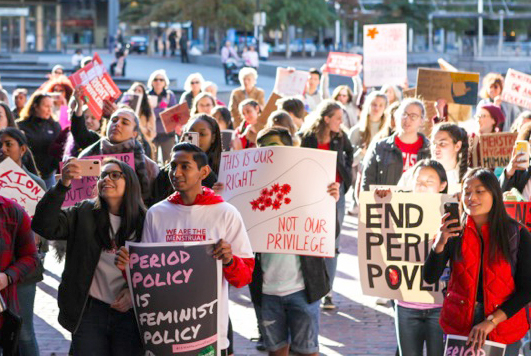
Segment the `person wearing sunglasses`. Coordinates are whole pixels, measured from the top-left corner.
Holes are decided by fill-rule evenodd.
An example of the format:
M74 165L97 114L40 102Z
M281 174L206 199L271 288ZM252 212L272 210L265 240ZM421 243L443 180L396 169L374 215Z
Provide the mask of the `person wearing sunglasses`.
M173 132L166 133L160 117L161 112L177 104L177 100L174 93L169 88L169 79L164 69L160 69L153 72L150 77L147 84L148 90L148 97L156 119L156 135L153 141L157 149L156 157L162 156L158 160L163 163L169 161L171 154L171 150L175 142L175 136Z
M403 173L415 165L417 161L430 157L430 141L422 134L419 131L426 116L426 111L424 105L419 99L409 98L402 101L394 116L396 124L396 131L393 135L371 144L368 149L364 159L361 186L363 191L369 191L370 185L396 185L399 181Z
M132 307L131 294L127 286L127 282L120 270L114 264L114 259L117 249L125 245L125 241L140 241L146 210L142 200L139 180L133 169L126 164L116 159L104 159L101 173L96 184L97 198L85 200L72 207L61 208L73 180L78 178L81 172L80 166L74 157L64 163L60 181L48 191L37 205L31 228L46 239L67 241L68 246L58 299L59 313L59 324L72 333L73 349L74 355L142 355L142 346Z
M202 92L202 88L204 83L204 79L200 73L191 73L187 78L184 84L184 88L185 92L181 96L180 103L186 102L189 108L193 108L192 107L194 101L194 98Z

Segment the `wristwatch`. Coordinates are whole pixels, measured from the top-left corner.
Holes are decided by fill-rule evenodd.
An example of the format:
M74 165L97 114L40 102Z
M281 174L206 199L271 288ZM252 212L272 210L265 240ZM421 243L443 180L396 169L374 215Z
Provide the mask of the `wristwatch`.
M492 314L490 315L485 319L492 322L495 326L495 327L497 326L497 322L494 319L494 315Z

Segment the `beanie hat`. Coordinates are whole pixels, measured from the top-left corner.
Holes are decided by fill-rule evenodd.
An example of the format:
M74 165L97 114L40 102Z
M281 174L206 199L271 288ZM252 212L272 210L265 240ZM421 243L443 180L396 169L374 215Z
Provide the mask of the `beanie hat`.
M505 117L500 107L497 106L492 104L487 104L489 105L484 105L480 107L488 111L491 116L496 122L495 127L500 127L505 121Z

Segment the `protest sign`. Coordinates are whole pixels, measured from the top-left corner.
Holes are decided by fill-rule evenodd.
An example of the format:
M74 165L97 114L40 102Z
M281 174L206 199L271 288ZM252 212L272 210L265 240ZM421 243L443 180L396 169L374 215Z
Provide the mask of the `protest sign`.
M508 69L502 91L501 98L503 101L527 108L527 109L531 109L531 75L526 74L512 69Z
M364 83L366 87L381 86L385 84L403 85L407 79L407 24L382 24L380 25L365 25L363 29L363 71Z
M325 71L329 73L344 76L352 77L357 76L361 72L362 66L362 62L363 58L361 55L348 53L334 52L329 52L327 60L326 67Z
M93 57L92 61L84 67L80 69L69 77L70 80L74 88L82 86L86 104L96 119L101 119L103 112L103 101L109 99L112 101L116 100L120 97L121 92L116 85L108 73L105 66L97 53Z
M446 337L446 341L444 355L449 356L504 356L505 353L506 345L499 343L486 340L482 348L478 350L474 349L471 344L467 346L467 337L463 336L448 334Z
M276 102L281 98L282 98L282 96L274 92L272 92L267 102L260 115L259 116L257 121L260 126L259 129L266 125L268 119L272 112L273 112L278 109L277 108Z
M178 130L180 131L183 126L187 123L190 117L190 111L186 101L176 105L161 112L160 115L161 120L166 133L176 132Z
M308 72L299 70L290 70L286 68L277 67L276 77L275 81L274 92L280 95L284 96L303 95L305 88L308 78Z
M130 260L126 273L135 313L145 351L151 355L184 355L189 356L204 355L213 356L221 354L218 343L219 302L221 289L221 261L212 258L214 242L206 242L188 243L126 243L129 250Z
M32 218L35 213L35 209L38 202L45 194L45 190L34 181L19 165L14 162L11 158L7 157L0 164L0 195L16 202L23 207L30 217Z
M444 210L444 202L456 200L448 195L428 193L408 193L392 192L384 198L380 198L373 192L360 192L360 210L358 242L358 253L362 290L365 295L375 296L409 302L436 303L442 303L442 284L427 285L422 279L423 265L431 247L435 235L439 227Z
M67 193L62 207L72 206L81 201L94 198L97 196L97 188L96 188L98 177L92 176L86 176L79 179L74 179L71 184L71 188ZM134 153L123 153L121 154L112 154L89 156L84 157L81 159L97 159L101 161L107 157L113 157L128 164L134 170ZM62 162L59 167L62 168Z
M417 76L417 87L416 96L420 97L424 100L435 101L439 99L444 99L449 103L454 103L466 105L476 105L478 93L479 73L459 72L452 72L435 69L419 68Z
M63 104L60 108L59 115L59 122L61 126L62 129L66 129L64 128L70 127L70 121L68 111L68 106L64 105Z
M447 71L456 72L458 72L457 68L452 65L448 62L442 58L439 58L437 61L440 67L440 69Z
M233 138L235 130L221 130L220 135L221 133L222 149L224 151L230 151L230 144Z
M335 200L327 192L327 186L335 181L337 152L333 151L301 148L276 146L227 152L222 153L218 181L224 183L224 189L222 195L226 201L236 207L242 216L254 252L279 253L328 257L333 257L335 252Z
M511 202L505 201L504 204L506 210L510 217L511 217L526 227L531 232L531 202Z
M138 117L140 114L140 108L142 99L141 95L135 93L127 92L125 93L124 93L120 101L121 103L126 105L133 109L137 115Z
M471 117L472 113L472 107L468 105L463 105L452 103L447 103L448 121L453 122L458 122L467 121ZM434 117L437 113L434 101L424 100L425 105L426 109L426 116L429 120ZM404 98L416 97L416 87L414 87L403 91Z
M518 133L504 133L481 134L480 139L480 166L486 168L506 167L509 163L511 159L513 149Z

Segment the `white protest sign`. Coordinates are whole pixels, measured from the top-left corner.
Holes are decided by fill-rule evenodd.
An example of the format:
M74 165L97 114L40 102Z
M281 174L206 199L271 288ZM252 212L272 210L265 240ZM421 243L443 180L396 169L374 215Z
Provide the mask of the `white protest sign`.
M40 186L17 164L11 159L11 158L7 157L0 165L0 195L16 202L23 207L31 218L34 216L37 203L45 195L45 190Z
M308 78L308 71L295 70L293 71L286 68L282 68L278 67L277 70L274 89L274 92L282 96L303 95Z
M363 34L363 63L364 83L366 87L381 86L385 84L403 85L407 78L407 24L383 24L381 25L364 25Z
M364 294L369 295L409 302L436 303L442 303L443 297L440 284L428 285L422 280L423 265L428 255L436 233L439 227L444 210L443 203L449 201L456 201L451 196L431 193L406 193L392 192L384 198L378 198L374 192L361 192L360 197L360 210L358 242L358 252L362 289Z
M254 252L295 254L328 257L333 257L335 252L335 200L327 192L327 186L336 180L336 161L337 153L333 151L303 148L275 146L227 152L222 153L218 182L224 183L223 198L238 209L244 221Z
M531 75L526 74L512 69L508 69L504 84L502 93L501 98L503 101L527 108L527 109L531 109Z

